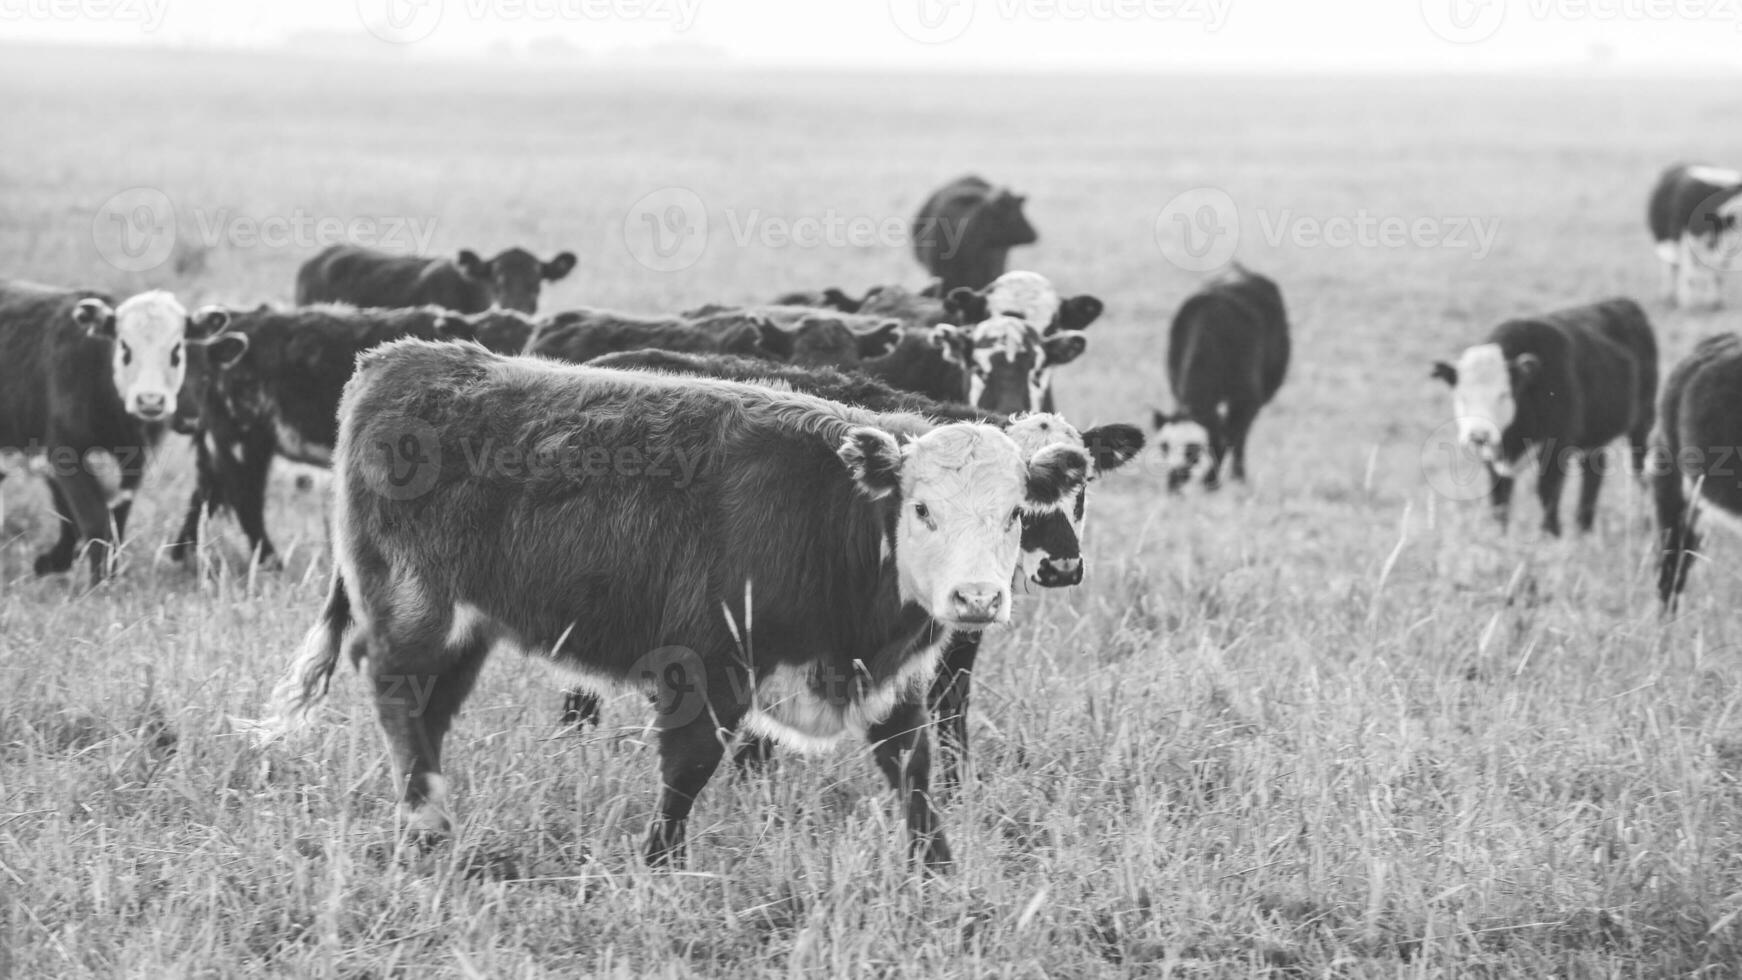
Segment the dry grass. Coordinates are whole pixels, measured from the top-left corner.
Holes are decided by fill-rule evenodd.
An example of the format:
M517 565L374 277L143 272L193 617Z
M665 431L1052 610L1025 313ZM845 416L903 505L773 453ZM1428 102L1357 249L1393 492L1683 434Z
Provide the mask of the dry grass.
M224 519L197 572L158 557L188 489L186 450L173 446L150 482L124 576L88 595L68 579L32 580L28 560L49 535L40 490L9 479L0 589L0 976L589 975L1732 976L1742 961L1742 710L1735 543L1719 539L1677 622L1660 623L1652 601L1645 499L1615 478L1591 538L1543 542L1527 494L1511 535L1499 536L1479 506L1436 497L1423 479L1420 447L1446 410L1425 369L1508 312L1656 288L1641 209L1654 169L1676 157L1742 160L1729 88L1593 80L1337 81L616 76L326 68L227 59L7 51L0 77L10 95L0 185L0 249L7 275L125 288L166 282L197 300L285 299L304 249L192 249L156 275L105 274L87 230L110 193L146 183L191 208L436 217L436 248L573 247L582 265L549 301L654 310L801 288L919 278L901 249L712 247L694 269L667 275L636 266L617 237L630 203L663 184L693 187L716 209L905 217L931 185L971 169L1026 189L1043 242L1020 260L1109 304L1085 361L1061 378L1061 402L1079 423L1140 418L1166 395L1159 371L1164 323L1196 278L1164 264L1152 238L1156 213L1179 190L1213 183L1246 208L1243 259L1282 282L1295 318L1298 358L1288 387L1257 427L1252 487L1168 499L1154 469L1107 481L1096 497L1089 584L1027 599L1017 627L987 644L975 727L978 778L945 811L962 872L926 883L904 863L899 824L864 752L782 760L772 774L712 785L698 808L689 873L650 874L635 855L656 779L635 698L612 701L602 736L557 739L550 679L507 657L490 669L449 744L463 830L456 844L408 865L389 858L393 813L379 741L355 680L340 678L324 724L305 740L261 752L228 719L253 716L319 605L325 571L322 495L277 477L268 520L290 555L285 573L247 575L239 533ZM1256 209L1310 216L1479 217L1504 223L1495 253L1480 262L1457 250L1269 247ZM1733 317L1685 318L1651 305L1671 358Z

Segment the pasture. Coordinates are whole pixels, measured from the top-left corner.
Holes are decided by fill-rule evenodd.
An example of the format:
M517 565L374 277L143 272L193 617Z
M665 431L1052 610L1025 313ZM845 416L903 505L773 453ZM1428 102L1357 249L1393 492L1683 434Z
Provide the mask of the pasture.
M457 841L410 863L393 859L393 791L363 687L345 667L315 729L264 750L242 735L316 613L326 585L324 474L300 489L289 466L276 470L267 516L288 567L249 572L240 531L220 515L191 569L161 557L192 486L186 441L172 440L148 477L120 575L92 592L80 575L35 580L30 558L53 537L40 480L6 479L0 593L0 976L1457 976L1736 976L1742 969L1742 623L1735 611L1742 544L1720 535L1673 622L1658 617L1647 497L1629 477L1611 474L1592 536L1542 539L1527 480L1505 535L1448 474L1433 440L1450 407L1427 371L1508 315L1625 293L1646 303L1669 364L1736 315L1687 316L1664 308L1642 209L1658 168L1681 157L1742 162L1733 85L1593 77L1271 79L630 73L299 62L259 56L8 49L0 64L8 105L0 170L0 273L58 284L175 289L187 303L288 301L296 267L316 249L201 241L214 216L392 216L435 222L431 250L573 249L580 263L542 302L653 312L812 288L923 281L901 242L805 248L734 239L735 227L829 215L905 221L932 186L969 171L1024 191L1040 241L1011 260L1107 302L1084 357L1056 374L1060 409L1077 424L1145 420L1169 401L1161 366L1168 317L1201 277L1168 263L1156 242L1157 215L1181 191L1220 187L1240 207L1240 259L1281 283L1295 330L1292 375L1253 433L1250 485L1170 496L1154 464L1109 477L1094 492L1081 588L1019 596L1016 626L989 637L977 671L974 778L943 807L960 871L927 881L907 861L892 796L858 745L711 785L696 807L687 871L650 873L638 853L657 782L638 698L610 700L600 732L559 736L555 676L510 655L493 661L449 740ZM169 196L181 225L174 257L145 274L112 269L93 246L92 218L112 194L146 185ZM624 246L625 215L650 191L690 188L709 208L709 246L688 269L649 269ZM1312 243L1284 232L1359 216L1499 224L1491 249Z

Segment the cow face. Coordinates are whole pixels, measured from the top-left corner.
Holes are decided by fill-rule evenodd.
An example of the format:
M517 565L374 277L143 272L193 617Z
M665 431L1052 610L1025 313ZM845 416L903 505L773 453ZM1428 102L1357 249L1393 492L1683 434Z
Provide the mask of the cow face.
M1153 413L1153 424L1156 430L1155 441L1167 474L1167 486L1170 491L1176 491L1193 480L1206 478L1214 463L1209 430L1204 424L1185 412L1170 414L1157 411Z
M170 292L158 290L134 295L113 309L100 299L86 298L74 307L73 319L91 336L109 340L112 345L112 382L128 413L146 422L165 421L177 415L180 395L187 372L187 347L190 337L201 342L217 336L228 322L228 312L218 307L205 307L191 317Z
M981 291L958 286L945 299L946 312L959 323L975 323L995 315L1015 316L1037 327L1045 335L1067 331L1081 331L1091 324L1103 313L1104 305L1097 297L1085 294L1064 299L1047 278L1036 273L1021 270L1005 273Z
M862 493L898 509L889 531L901 598L916 603L950 627L977 629L1010 619L1010 575L1018 562L1022 516L1054 511L1071 499L1087 479L1089 460L1082 450L1058 441L1026 456L1004 432L984 424L944 425L899 447L893 435L871 427L852 428L838 451Z
M487 262L470 250L460 250L455 263L464 275L485 287L492 300L492 304L529 314L535 312L542 282L560 280L571 272L578 261L572 252L562 252L548 262L541 261L531 253L519 248L512 248L502 252Z
M933 328L932 339L947 359L962 366L968 374L970 405L1009 415L1039 409L1049 385L1052 368L1078 358L1086 348L1086 340L1080 331L1043 336L1040 331L1017 317L995 315L966 329L944 324Z
M975 219L985 231L987 243L995 247L1010 247L1033 244L1038 238L1036 231L1028 221L1023 211L1025 197L1000 189L988 199Z
M1091 463L1087 481L1059 510L1024 516L1021 540L1022 569L1032 583L1047 588L1074 586L1083 580L1084 567L1080 543L1086 518L1088 483L1134 458L1144 445L1144 435L1134 426L1122 424L1104 425L1081 433L1061 416L1039 413L1016 418L1005 431L1020 450L1031 457L1051 443L1063 443L1085 451Z
M1540 361L1535 355L1523 354L1509 360L1498 344L1484 344L1468 347L1455 366L1444 362L1436 362L1433 375L1452 387L1453 412L1460 443L1478 454L1501 475L1511 475L1513 462L1502 448L1504 435L1515 419L1517 394L1532 382L1540 369Z
M856 332L837 318L825 316L805 316L791 334L790 351L784 356L793 363L803 366L826 366L846 369L856 366L861 360L884 356L900 341L902 324L897 320L887 320L871 331Z

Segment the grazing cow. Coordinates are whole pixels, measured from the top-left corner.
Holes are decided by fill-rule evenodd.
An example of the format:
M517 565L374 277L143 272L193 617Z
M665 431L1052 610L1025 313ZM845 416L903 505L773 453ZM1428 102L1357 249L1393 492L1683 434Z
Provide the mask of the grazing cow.
M1559 500L1567 472L1576 460L1584 471L1576 517L1581 532L1593 525L1596 499L1606 465L1602 447L1624 435L1630 442L1633 473L1641 474L1655 411L1657 349L1653 329L1640 307L1628 298L1611 300L1498 325L1484 343L1466 349L1456 365L1437 361L1432 375L1451 386L1459 442L1481 456L1493 477L1491 505L1503 528L1508 520L1516 465L1529 448L1538 449L1538 495L1544 511L1542 529L1552 535L1560 534Z
M1701 165L1677 164L1664 170L1649 199L1648 222L1664 272L1664 295L1669 302L1689 309L1716 308L1722 305L1722 273L1734 267L1742 256L1742 171Z
M1024 198L972 175L959 178L936 191L922 206L913 223L913 250L918 261L930 274L941 278L943 292L959 287L978 289L987 285L1005 271L1010 248L1035 243L1039 237L1022 212Z
M404 308L434 305L459 313L479 313L495 305L529 314L536 311L542 282L564 279L577 264L574 253L563 251L547 262L520 248L509 248L486 262L476 252L461 250L454 259L396 255L350 245L333 245L303 264L297 275L296 304L345 303L360 307Z
M1167 357L1168 377L1178 408L1171 414L1155 412L1156 440L1164 457L1170 490L1176 490L1199 474L1206 489L1218 488L1223 459L1231 454L1233 479L1244 481L1247 438L1258 412L1272 399L1285 379L1291 348L1288 320L1280 291L1273 280L1235 265L1226 275L1210 282L1181 306L1171 325Z
M337 412L340 396L359 353L381 343L408 336L426 339L473 339L481 336L510 337L530 330L530 320L519 313L499 309L461 316L434 306L408 309L359 309L344 305L324 304L284 310L265 306L233 315L231 332L248 339L247 352L214 369L205 393L200 430L196 435L196 484L170 555L176 561L189 556L197 546L202 516L225 507L235 515L258 562L270 568L278 563L277 552L265 528L264 515L268 476L274 457L321 467L329 465L337 434Z
M796 368L743 358L645 351L611 355L593 362L595 366L659 372L774 385L879 413L904 412L939 420L984 422L1004 428L1019 445L1035 451L1042 443L1063 442L1084 450L1092 462L1088 481L1124 465L1142 449L1144 437L1135 426L1110 423L1081 433L1057 416L1033 415L1014 420L963 405L939 402L896 389L857 372ZM1045 588L1072 586L1081 582L1085 568L1079 545L1086 514L1087 482L1073 501L1059 511L1024 515L1021 544L1023 568L1031 582ZM930 710L938 720L946 753L946 782L956 783L967 752L966 716L973 668L982 635L976 632L957 632L946 646L929 698ZM571 691L565 699L563 723L570 726L599 721L599 702L593 694ZM744 759L750 761L766 755L767 745L758 743Z
M172 294L158 290L138 294L111 308L108 296L88 290L70 290L14 281L0 283L0 454L21 454L47 475L60 532L57 544L34 560L36 575L70 570L80 538L88 542L92 575L99 580L108 573L113 545L123 538L132 499L141 482L147 453L158 444L171 423L180 428L193 424L198 406L184 396L190 362L227 355L241 344L222 332L227 319L222 309L205 308L190 316ZM112 456L119 471L119 487L113 495L90 465L92 452Z
M1709 513L1731 530L1742 534L1742 423L1742 335L1726 334L1706 338L1672 370L1665 382L1653 452L1652 481L1662 545L1659 573L1659 592L1666 609L1672 609L1685 584L1692 555L1702 544L1696 526L1700 517Z
M761 386L498 357L475 345L399 341L362 356L342 404L333 525L337 570L326 607L280 690L281 720L305 717L346 651L370 676L410 831L443 835L451 829L440 757L443 738L492 648L509 644L565 666L606 688L649 681L670 687L657 715L663 789L645 848L650 864L682 860L686 817L724 755L724 735L740 731L810 749L862 730L873 741L879 767L904 798L909 839L931 869L952 860L930 801L930 757L924 701L908 692L931 675L948 632L1008 622L1021 514L1054 510L1078 491L1090 461L1075 447L1052 443L1027 457L996 427L872 413ZM653 465L589 470L574 464L602 446ZM700 463L687 480L673 479L667 459ZM418 697L404 697L404 679L417 679Z

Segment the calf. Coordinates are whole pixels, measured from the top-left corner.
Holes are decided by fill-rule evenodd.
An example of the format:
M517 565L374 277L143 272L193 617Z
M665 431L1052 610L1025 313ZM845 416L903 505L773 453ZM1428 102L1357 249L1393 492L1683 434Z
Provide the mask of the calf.
M1735 266L1742 249L1742 172L1702 165L1676 164L1663 171L1648 202L1648 223L1664 273L1664 295L1669 302L1691 309L1716 308L1722 305L1722 274Z
M520 248L509 248L486 262L477 253L462 249L453 259L397 255L350 245L332 245L302 265L297 275L296 304L346 303L359 307L404 308L431 305L462 313L479 313L494 305L529 314L535 312L542 283L564 279L577 264L575 254L564 251L547 262Z
M1080 333L1101 316L1105 305L1098 298L1087 294L1064 298L1046 277L1027 271L1014 271L1003 274L983 289L956 288L943 299L946 316L954 323L977 324L994 317L1013 317L1039 330L1042 348L1033 383L1039 396L1033 407L1043 411L1053 412L1052 369L1075 358L1085 348Z
M1491 506L1503 527L1507 524L1516 465L1529 448L1538 449L1538 492L1544 510L1542 529L1553 536L1560 534L1559 501L1566 474L1576 458L1584 473L1576 518L1580 531L1590 530L1605 464L1601 449L1623 435L1630 441L1632 470L1641 474L1654 412L1657 377L1657 348L1652 328L1638 304L1626 299L1615 299L1531 318L1507 321L1494 329L1485 343L1466 349L1456 365L1437 361L1432 375L1451 386L1459 442L1482 457L1492 475Z
M1145 439L1135 426L1109 424L1080 433L1060 417L1045 415L1028 416L1015 420L960 404L943 403L898 390L859 373L780 366L743 358L646 351L611 355L593 362L597 366L776 385L871 411L912 413L936 420L982 422L1003 427L1020 446L1034 451L1047 442L1064 442L1086 451L1092 464L1088 481L1122 466L1141 450ZM1073 500L1058 511L1024 516L1021 544L1024 570L1032 583L1049 589L1079 584L1085 571L1079 543L1086 514L1087 482ZM955 783L967 754L966 716L973 666L979 652L981 633L959 632L951 636L929 696L930 709L938 720L946 753L946 782ZM565 699L563 723L570 726L598 721L599 709L596 696L571 691ZM756 743L744 761L762 758L768 746Z
M113 546L123 537L133 497L141 483L146 457L173 422L178 428L193 425L197 405L182 397L190 360L203 361L210 347L228 351L239 343L224 336L224 311L208 307L191 316L168 291L141 292L112 308L107 295L6 280L0 283L0 452L24 454L34 468L46 470L60 533L57 543L34 560L36 575L70 570L80 539L88 541L91 572L98 581L108 573ZM112 496L91 466L91 453L111 455L120 471L118 491Z
M929 797L930 759L924 701L908 693L930 676L948 633L1007 623L1023 513L1052 511L1081 487L1089 463L1080 449L1054 443L1027 457L995 427L873 413L762 386L497 357L474 345L400 341L363 356L342 403L333 530L337 570L327 604L280 690L281 719L298 719L323 692L344 648L372 680L410 831L436 835L449 831L441 741L494 646L511 645L572 668L591 684L668 684L657 713L663 789L645 848L652 865L682 859L685 819L724 755L724 735L741 731L810 749L862 730L874 742L878 765L904 798L910 838L930 868L946 867L951 857ZM565 462L598 447L637 447L642 458L685 458L702 463L685 484L622 470L587 476ZM526 465L469 467L466 459L504 458L505 450ZM406 677L418 678L419 698L401 696Z
M941 279L944 292L959 287L980 289L1004 273L1010 248L1035 243L1039 237L1023 213L1024 198L969 174L941 187L923 204L915 218L912 229L914 256L930 274Z
M1233 479L1246 480L1246 447L1250 429L1261 408L1270 402L1284 381L1290 357L1289 327L1280 291L1273 281L1236 265L1224 276L1211 282L1184 303L1171 324L1167 357L1168 378L1178 407L1172 414L1155 413L1156 439L1167 467L1169 490L1176 490L1200 474L1205 488L1217 488L1224 459L1230 455Z
M270 466L276 457L320 467L329 465L337 434L337 411L341 393L359 354L380 343L404 337L473 339L481 335L508 338L530 331L530 321L516 312L496 310L464 317L436 307L408 309L364 309L329 304L288 309L261 308L233 315L232 332L247 339L247 353L216 367L206 388L200 430L196 436L196 480L183 523L169 554L180 561L197 548L201 518L225 507L236 516L256 560L269 567L277 564L277 553L263 521Z
M1707 338L1671 371L1665 382L1653 452L1652 481L1662 545L1659 570L1659 592L1666 609L1673 609L1686 581L1692 554L1702 546L1695 524L1708 512L1732 531L1742 531L1742 401L1742 335L1724 334Z

